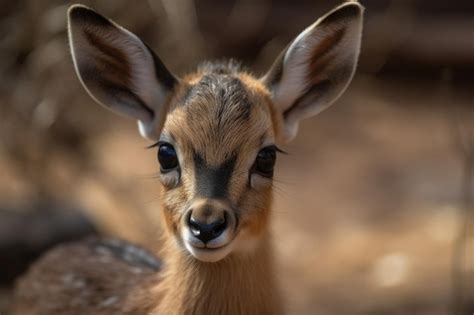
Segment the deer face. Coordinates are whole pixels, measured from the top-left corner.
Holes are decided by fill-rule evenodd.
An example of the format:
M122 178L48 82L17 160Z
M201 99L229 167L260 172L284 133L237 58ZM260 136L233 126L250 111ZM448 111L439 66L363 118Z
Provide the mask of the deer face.
M197 259L206 262L218 261L231 254L237 255L254 251L267 230L272 198L272 179L279 144L289 141L295 136L301 119L315 115L328 106L345 90L353 75L359 52L362 18L362 6L352 2L339 6L302 32L279 57L264 77L258 78L240 70L235 64L205 64L196 71L180 79L170 73L156 55L136 36L86 7L74 5L69 12L69 34L74 63L80 79L89 94L100 103L118 113L138 119L140 132L144 137L154 140L160 167L160 179L162 186L163 214L168 232L175 238L176 244Z
M184 78L183 82L172 101L158 144L158 157L161 167L161 179L164 191L163 199L166 222L178 239L193 256L204 261L212 261L219 260L236 248L249 249L264 231L263 227L267 224L270 206L273 171L277 153L276 136L278 122L268 92L262 84L247 75L239 73L232 65L223 65L221 69L205 67L189 78Z

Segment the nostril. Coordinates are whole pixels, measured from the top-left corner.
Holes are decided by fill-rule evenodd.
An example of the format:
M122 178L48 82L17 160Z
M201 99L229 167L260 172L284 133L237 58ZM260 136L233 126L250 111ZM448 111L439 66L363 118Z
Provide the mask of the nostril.
M198 222L196 222L192 216L191 216L188 221L188 224L191 232L194 236L198 237L200 234L200 226Z
M227 221L225 215L224 216L214 223L214 225L212 229L214 236L214 237L218 237L227 227Z

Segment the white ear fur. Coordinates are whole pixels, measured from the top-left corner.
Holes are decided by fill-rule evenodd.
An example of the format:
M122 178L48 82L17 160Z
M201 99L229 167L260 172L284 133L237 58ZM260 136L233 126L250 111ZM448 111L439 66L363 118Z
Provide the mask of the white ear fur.
M363 14L363 7L355 2L348 2L337 7L311 25L300 34L279 57L272 67L262 79L271 90L274 104L283 116L284 126L283 135L284 141L289 141L295 137L300 120L317 114L329 106L342 94L349 84L354 74L360 50Z
M144 137L157 140L167 111L166 102L168 96L177 79L168 71L158 58L137 36L88 8L81 5L74 5L69 9L68 18L69 43L76 72L82 84L91 97L104 106L119 114L137 119L140 133Z

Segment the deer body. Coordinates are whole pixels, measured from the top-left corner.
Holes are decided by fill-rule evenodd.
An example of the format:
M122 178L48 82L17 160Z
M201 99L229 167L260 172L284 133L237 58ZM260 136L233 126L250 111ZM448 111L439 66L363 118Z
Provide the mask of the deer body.
M74 64L83 86L96 101L115 112L138 120L140 134L155 142L160 168L160 181L165 245L161 253L162 264L151 254L128 243L117 241L91 240L57 248L36 263L18 285L13 314L279 314L284 312L275 278L269 228L272 204L272 178L277 153L281 151L277 146L292 139L296 134L300 120L314 115L330 105L346 88L353 76L358 58L362 25L362 6L351 1L335 8L300 34L279 57L265 76L258 78L243 70L233 62L203 64L194 72L180 78L169 72L161 61L138 37L84 6L73 6L69 11L69 35Z

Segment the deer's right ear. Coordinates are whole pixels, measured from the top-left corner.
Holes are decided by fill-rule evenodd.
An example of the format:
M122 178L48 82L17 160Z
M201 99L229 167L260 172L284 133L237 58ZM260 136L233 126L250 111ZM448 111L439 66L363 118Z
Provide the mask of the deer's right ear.
M169 72L161 61L137 36L87 7L80 5L73 5L68 12L68 21L69 41L73 60L76 71L82 84L89 94L99 103L115 112L138 120L140 134L148 139L158 140L167 110L167 100L178 79Z

